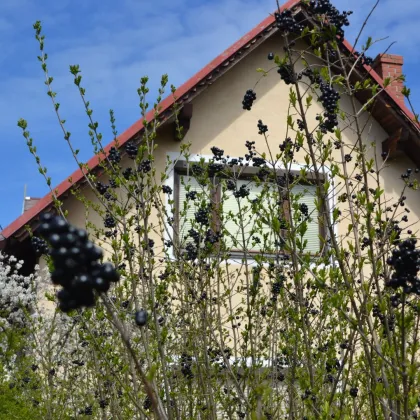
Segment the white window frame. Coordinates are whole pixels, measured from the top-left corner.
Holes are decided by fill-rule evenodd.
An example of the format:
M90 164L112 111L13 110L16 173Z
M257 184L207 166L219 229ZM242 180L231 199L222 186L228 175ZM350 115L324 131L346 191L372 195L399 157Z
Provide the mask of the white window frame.
M181 162L187 165L186 159L178 152L167 152L166 158L171 162L166 174L167 178L163 184L175 191L175 172ZM336 201L334 192L335 188L333 180L331 177L331 171L329 167L325 165L319 169L324 173L326 178L331 183L328 192L328 207L330 211L329 217L332 219L334 209L336 205ZM212 155L206 155L196 154L189 157L188 163L199 162L202 160L205 162L209 162L215 157ZM167 241L172 240L175 235L175 228L173 225L168 227L168 231L165 229L164 240ZM289 166L291 171L299 172L301 169L306 168L307 164L293 163ZM171 206L169 203L169 197L166 195L165 202L165 208L167 215L171 214ZM239 259L232 258L227 260L227 263L233 265L241 264L243 257ZM172 246L168 252L169 258L174 261L177 259ZM259 265L251 255L247 260L248 265L253 266ZM285 169L284 167L276 163L275 168L280 171ZM336 223L334 226L334 233L337 238L338 235L338 227ZM317 267L322 268L320 265L311 264L311 268ZM230 156L229 159L238 159L238 157Z

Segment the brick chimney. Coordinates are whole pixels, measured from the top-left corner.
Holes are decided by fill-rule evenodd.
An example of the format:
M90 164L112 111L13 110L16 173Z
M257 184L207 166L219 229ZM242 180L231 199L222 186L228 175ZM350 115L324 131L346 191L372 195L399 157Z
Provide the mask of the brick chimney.
M27 211L33 207L40 199L41 198L25 197L23 205L23 213Z
M398 55L388 54L379 54L375 59L372 67L378 74L382 79L391 78L391 84L387 87L387 91L393 94L399 104L404 105L404 97L401 92L404 86L404 82L401 80L393 80L402 75L403 57Z

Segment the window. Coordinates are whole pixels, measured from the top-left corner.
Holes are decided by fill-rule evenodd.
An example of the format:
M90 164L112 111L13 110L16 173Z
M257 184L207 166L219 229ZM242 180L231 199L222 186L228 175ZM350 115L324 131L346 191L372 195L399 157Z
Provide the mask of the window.
M278 193L277 186L271 182L255 182L252 172L236 181L235 189L229 188L228 181L223 178L216 178L212 186L200 184L196 177L189 174L184 170L178 170L175 175L175 195L176 215L175 232L179 242L184 246L193 239L188 237L188 232L193 228L196 213L207 204L211 204L213 209L220 208L219 212L209 212L209 220L211 228L216 232L220 232L222 225L225 230L223 235L226 246L232 253L241 252L246 249L250 254L264 252L270 254L274 248L275 238L272 226L273 214L278 211ZM316 255L320 253L322 240L325 236L315 202L316 198L316 185L300 184L293 187L292 193L298 197L297 202L301 204L305 204L310 218L307 224L307 230L302 237L306 242L305 253ZM280 224L282 218L289 221L294 211L284 199L283 213L279 219ZM202 201L190 199L196 194L202 197ZM237 195L241 190L245 191L244 196L238 199ZM254 205L258 205L258 211L253 210ZM282 235L284 238L287 232L283 231ZM249 168L251 172L257 168Z

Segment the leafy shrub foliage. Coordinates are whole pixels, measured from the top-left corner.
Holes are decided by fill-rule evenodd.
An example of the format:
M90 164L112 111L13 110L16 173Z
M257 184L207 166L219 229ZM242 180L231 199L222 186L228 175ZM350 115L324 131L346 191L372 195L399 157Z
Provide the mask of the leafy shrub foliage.
M116 144L106 152L82 82L79 65L69 66L87 114L90 138L100 162L101 176L79 161L64 121L48 70L41 23L34 24L46 83L63 135L85 177L85 188L74 186L72 193L86 207L87 226L76 226L51 187L56 214L43 214L41 226L32 232L34 245L48 263L52 281L41 299L25 288L29 281L7 268L1 272L2 318L13 322L2 329L2 340L19 349L12 361L7 351L2 352L4 413L7 418L105 418L214 419L328 419L398 419L416 415L419 398L419 253L410 213L409 197L417 188L416 170L409 168L402 174L400 195L386 195L383 184L389 167L388 154L379 152L366 123L373 105L384 89L368 77L358 80L372 60L366 55L373 42L370 38L360 53L351 53L342 44L350 12L339 12L328 0L306 1L300 14L279 10L274 19L283 39L278 52L268 54L270 70L260 70L264 77L277 77L290 88L283 140L270 140L270 126L256 117L255 132L244 144L243 156L230 157L219 145L212 145L210 157L192 155L188 142L179 143L179 156L159 165L164 151L159 148L160 119L146 120L148 79L143 77L138 91L144 128L140 137L119 145L113 111L109 113ZM49 187L52 183L36 151L25 120L18 121L25 139ZM243 111L251 113L259 100L258 86L244 86ZM178 119L182 103L175 97L174 113L179 138L183 138L183 126ZM163 76L154 109L157 115L169 78ZM7 291L18 286L23 296L17 300ZM316 101L322 111L314 118L311 113ZM358 101L362 92L366 102L361 110ZM56 296L51 288L59 285L62 289ZM23 322L14 325L17 312Z

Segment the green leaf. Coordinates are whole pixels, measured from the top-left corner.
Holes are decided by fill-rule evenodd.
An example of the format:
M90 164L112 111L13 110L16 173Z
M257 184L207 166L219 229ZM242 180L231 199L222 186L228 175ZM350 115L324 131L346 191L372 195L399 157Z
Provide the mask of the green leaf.
M411 90L408 88L404 86L401 92L407 99L410 96Z
M262 74L264 77L267 76L268 72L265 70L261 68L257 68L257 72L262 73Z
M384 87L388 87L389 86L391 82L391 78L389 77L388 77L384 79L383 83Z

